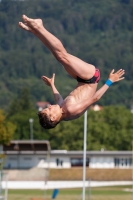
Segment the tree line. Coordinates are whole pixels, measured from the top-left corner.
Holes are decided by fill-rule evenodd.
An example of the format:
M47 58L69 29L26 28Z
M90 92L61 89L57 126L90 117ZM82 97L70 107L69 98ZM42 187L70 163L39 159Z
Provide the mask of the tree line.
M6 139L9 143L9 139L24 140L30 140L30 127L29 120L30 118L34 119L33 128L33 139L40 140L49 140L51 145L52 149L80 150L84 149L83 148L84 126L84 116L72 121L66 122L61 122L56 128L49 130L44 129L40 126L37 114L38 110L34 108L32 100L28 90L24 89L20 95L15 99L12 102L8 111L6 115L5 121L11 124L8 127L7 131L1 129L0 143L5 143ZM133 115L130 110L123 106L104 106L102 110L98 111L94 111L88 108L87 115L87 150L100 150L103 148L106 150L132 150L133 132L133 125L132 121L133 119ZM0 121L0 126L4 127L3 122ZM3 114L0 111L0 120ZM11 132L11 137L8 136ZM5 141L3 139L1 138L5 138Z
M53 56L35 36L22 30L18 27L18 23L21 19L22 13L34 18L42 18L45 26L48 30L60 39L68 52L80 58L89 63L93 64L101 70L101 78L99 87L105 82L108 77L109 72L114 68L116 70L123 67L126 71L125 80L118 83L114 84L98 103L105 108L101 111L97 112L88 109L88 119L87 150L99 150L102 148L109 150L131 150L131 142L133 139L132 113L129 111L133 101L133 82L132 78L133 70L133 49L132 45L133 37L132 33L133 29L132 23L133 19L133 5L131 0L94 0L71 0L67 1L57 0L37 0L14 1L4 0L0 2L0 97L0 126L1 128L0 143L9 143L10 139L30 139L30 134L29 117L34 119L33 129L34 139L47 139L51 142L52 149L57 149L80 150L83 148L83 116L76 120L67 122L61 122L54 130L45 130L41 128L38 122L36 103L38 101L47 101L54 104L52 93L47 86L45 86L41 80L41 75L51 76L56 73L55 84L64 98L76 85L76 82L65 72L61 65L57 62Z
M100 0L91 1L93 0L71 0L64 2L61 0L42 0L8 1L5 0L0 2L0 75L0 108L7 109L11 101L16 95L20 93L25 86L29 89L34 101L48 101L53 103L52 93L45 87L40 79L42 75L51 76L54 72L56 75L56 86L64 97L72 90L76 83L64 70L61 65L57 62L53 56L35 36L22 30L18 27L18 23L21 19L22 14L25 14L33 18L42 18L45 26L48 30L60 39L68 52L80 58L89 63L93 64L101 70L101 80L99 84L99 87L105 82L108 77L109 72L114 68L116 70L120 68L124 68L126 72L125 79L122 83L116 84L110 89L109 94L104 96L99 102L102 105L121 104L129 108L132 104L133 94L132 92L133 84L132 76L133 72L133 49L132 44L133 38L132 34L133 28L132 24L133 18L133 5L131 0Z

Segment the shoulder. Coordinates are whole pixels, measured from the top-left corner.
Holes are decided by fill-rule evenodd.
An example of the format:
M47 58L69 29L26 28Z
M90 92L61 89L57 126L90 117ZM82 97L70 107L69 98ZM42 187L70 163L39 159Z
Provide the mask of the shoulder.
M81 116L82 113L78 111L80 110L76 109L74 105L73 106L69 106L67 109L67 111L66 115L63 120L64 121L74 120L75 119Z
M74 104L69 105L67 108L67 112L68 114L72 114L75 110L76 104L73 105Z
M83 110L82 106L80 105L82 104L76 103L78 104L73 104L68 106L67 111L69 116L74 116L80 114Z

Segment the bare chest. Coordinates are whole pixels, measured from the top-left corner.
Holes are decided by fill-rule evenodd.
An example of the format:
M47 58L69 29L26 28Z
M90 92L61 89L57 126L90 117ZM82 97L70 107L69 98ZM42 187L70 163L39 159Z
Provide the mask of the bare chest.
M97 84L91 84L90 86L87 84L82 84L80 83L64 100L62 106L62 107L66 114L66 118L63 120L70 120L75 119L81 116L84 112L84 110L82 110L79 114L79 112L75 114L75 112L73 112L73 108L70 113L68 110L68 106L70 109L70 107L72 108L79 103L84 103L84 100L91 98L94 94L96 92Z
M84 84L78 84L78 86L68 95L64 101L65 104L67 105L79 103L87 99L91 98L94 94L96 90L97 86L97 84L90 84L92 85Z

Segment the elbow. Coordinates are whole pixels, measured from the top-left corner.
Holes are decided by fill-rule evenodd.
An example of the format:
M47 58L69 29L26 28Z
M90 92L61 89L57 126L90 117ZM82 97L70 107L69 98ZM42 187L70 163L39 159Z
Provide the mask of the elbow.
M98 101L100 98L101 97L96 96L98 97L93 98L93 103Z

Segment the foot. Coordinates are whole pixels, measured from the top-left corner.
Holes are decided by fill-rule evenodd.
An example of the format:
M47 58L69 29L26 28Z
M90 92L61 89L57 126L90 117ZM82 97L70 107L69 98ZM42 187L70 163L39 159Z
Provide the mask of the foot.
M37 30L41 29L39 28L43 26L42 20L40 19L33 19L29 18L25 15L23 15L22 18L24 22L23 24L23 22L19 22L19 27L25 30L33 33L37 32Z

